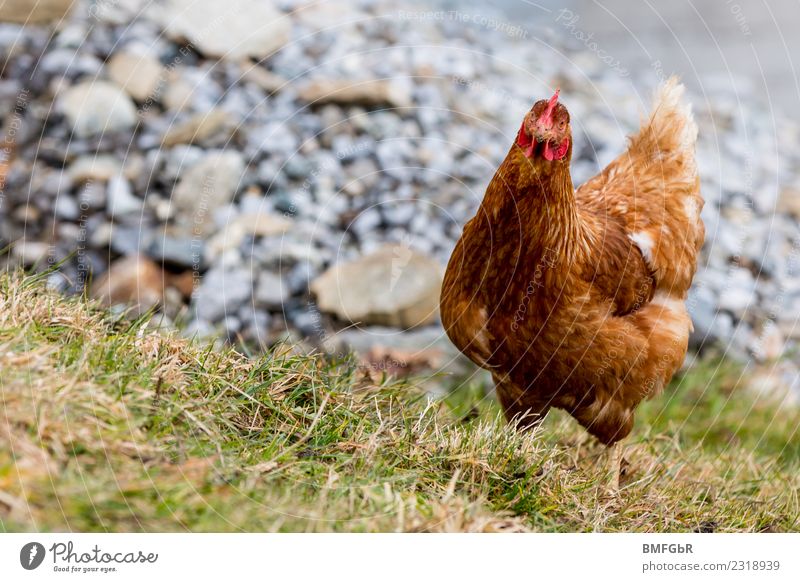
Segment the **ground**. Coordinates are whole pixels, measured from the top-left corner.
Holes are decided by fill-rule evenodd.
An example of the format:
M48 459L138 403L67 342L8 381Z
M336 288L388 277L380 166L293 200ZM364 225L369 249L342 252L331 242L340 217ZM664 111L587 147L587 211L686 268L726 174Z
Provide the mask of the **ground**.
M294 353L287 345L263 356L249 356L153 330L145 318L130 320L45 290L40 278L15 275L0 277L0 396L0 531L800 531L800 444L797 433L800 411L751 393L738 367L712 359L701 360L674 381L663 395L640 409L634 434L624 443L628 471L618 496L608 489L601 449L565 414L551 414L537 433L518 434L503 423L497 405L479 384L461 385L446 398L433 398L411 380L400 382L359 369L352 360L336 361Z

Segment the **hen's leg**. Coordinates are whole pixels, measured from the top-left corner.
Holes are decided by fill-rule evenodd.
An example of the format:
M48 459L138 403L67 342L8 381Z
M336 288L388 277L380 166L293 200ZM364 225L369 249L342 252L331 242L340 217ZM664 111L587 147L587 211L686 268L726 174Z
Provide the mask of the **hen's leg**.
M619 493L620 485L620 478L622 459L622 447L619 443L615 443L608 446L608 460L609 486L610 490L615 494Z
M520 429L530 429L540 424L549 410L550 404L536 401L508 379L498 374L493 374L498 399L504 411L505 416L509 423L513 423Z

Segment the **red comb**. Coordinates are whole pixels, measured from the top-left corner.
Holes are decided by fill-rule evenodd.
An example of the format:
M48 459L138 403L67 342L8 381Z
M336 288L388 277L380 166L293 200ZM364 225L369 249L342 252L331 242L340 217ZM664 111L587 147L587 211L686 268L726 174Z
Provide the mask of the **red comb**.
M560 88L557 88L554 94L549 101L548 105L548 109L554 107L556 103L557 104L560 92Z
M560 88L557 88L554 94L549 101L546 109L542 116L546 119L551 120L556 105L557 105L560 92Z

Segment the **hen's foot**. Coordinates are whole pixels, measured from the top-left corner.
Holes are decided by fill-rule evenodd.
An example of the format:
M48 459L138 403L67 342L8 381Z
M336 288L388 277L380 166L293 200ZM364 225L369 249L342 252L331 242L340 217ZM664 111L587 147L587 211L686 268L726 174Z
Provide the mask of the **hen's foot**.
M616 443L608 447L608 465L609 487L610 491L615 495L619 493L620 485L620 478L623 468L623 455L622 446Z

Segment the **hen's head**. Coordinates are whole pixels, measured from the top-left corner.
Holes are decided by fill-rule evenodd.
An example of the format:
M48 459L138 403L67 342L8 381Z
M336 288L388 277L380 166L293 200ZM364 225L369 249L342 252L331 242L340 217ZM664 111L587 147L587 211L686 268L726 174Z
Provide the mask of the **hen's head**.
M551 99L537 101L532 108L526 115L519 130L516 143L521 147L528 158L540 157L548 161L560 160L567 156L571 140L570 117L566 107L558 102L559 90L557 90Z

